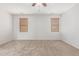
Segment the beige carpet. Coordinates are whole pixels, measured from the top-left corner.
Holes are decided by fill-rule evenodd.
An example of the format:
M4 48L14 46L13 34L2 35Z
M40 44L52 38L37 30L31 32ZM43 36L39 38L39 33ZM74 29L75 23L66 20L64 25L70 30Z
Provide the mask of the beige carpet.
M18 41L12 41L0 46L0 56L79 56L79 49L77 49L69 45L62 41L58 40L25 40L27 41L21 40L23 41L20 40Z

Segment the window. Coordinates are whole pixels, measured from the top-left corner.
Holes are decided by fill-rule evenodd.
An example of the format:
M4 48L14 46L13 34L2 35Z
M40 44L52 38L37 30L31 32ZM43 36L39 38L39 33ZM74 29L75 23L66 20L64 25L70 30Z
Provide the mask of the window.
M28 18L20 18L20 32L28 32Z
M51 19L51 32L59 32L59 17L57 16L53 16Z

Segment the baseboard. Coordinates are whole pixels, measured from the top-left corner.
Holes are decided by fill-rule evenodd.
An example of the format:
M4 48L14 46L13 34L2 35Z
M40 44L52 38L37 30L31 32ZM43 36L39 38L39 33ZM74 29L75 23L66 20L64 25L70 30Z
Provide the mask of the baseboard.
M79 45L74 43L71 41L65 40L61 40L72 46L78 49L79 49Z
M11 40L1 40L0 43L0 45L4 44L10 41L13 41Z
M15 40L62 40L60 39L27 39L23 38L19 38Z

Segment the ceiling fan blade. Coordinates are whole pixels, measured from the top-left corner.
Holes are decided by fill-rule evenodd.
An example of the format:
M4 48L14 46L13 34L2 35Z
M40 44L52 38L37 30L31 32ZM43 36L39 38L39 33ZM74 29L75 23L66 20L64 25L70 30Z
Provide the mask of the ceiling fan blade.
M33 3L32 6L35 6L36 4L37 3Z
M42 5L46 7L48 5L46 3L42 3Z

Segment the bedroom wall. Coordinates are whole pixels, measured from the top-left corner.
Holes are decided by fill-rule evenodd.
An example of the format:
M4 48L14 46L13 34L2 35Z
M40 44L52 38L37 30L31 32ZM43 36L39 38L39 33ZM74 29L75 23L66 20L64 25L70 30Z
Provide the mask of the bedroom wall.
M14 20L14 26L15 38L19 40L40 40L38 39L43 40L60 40L60 32L51 32L51 22L50 17L51 19L52 15L38 14L31 14L29 15L24 15L24 17L28 17L28 32L20 32L19 25L19 18L23 16L21 15L15 15L13 16Z
M0 44L6 43L7 42L14 39L11 38L13 38L12 33L12 20L11 15L2 10L0 10Z
M79 48L79 4L76 5L68 11L62 15L61 20L60 18L61 22L61 28L62 40L77 48Z

